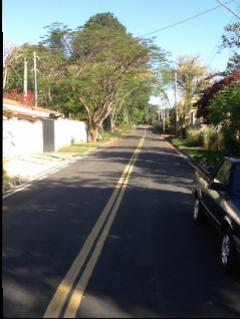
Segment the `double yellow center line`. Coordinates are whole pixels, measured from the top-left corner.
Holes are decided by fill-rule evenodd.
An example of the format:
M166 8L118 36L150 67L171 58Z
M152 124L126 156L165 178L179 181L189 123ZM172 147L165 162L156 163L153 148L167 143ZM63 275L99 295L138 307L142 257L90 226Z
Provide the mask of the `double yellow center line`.
M146 130L133 154L129 162L125 168L111 196L93 228L91 231L78 255L75 259L69 270L60 284L48 306L43 318L56 318L60 317L67 318L75 318L83 296L86 287L99 257L120 205L126 189L129 179L134 167L135 162L142 146L146 135ZM78 277L81 271L85 263L86 265L79 279ZM87 263L86 263L87 258L89 258ZM91 250L91 257L89 255Z

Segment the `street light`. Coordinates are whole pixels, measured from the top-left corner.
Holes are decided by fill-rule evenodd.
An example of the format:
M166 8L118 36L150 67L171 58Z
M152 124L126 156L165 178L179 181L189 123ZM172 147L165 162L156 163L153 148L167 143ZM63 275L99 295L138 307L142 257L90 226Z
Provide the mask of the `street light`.
M176 120L176 137L178 134L178 130L179 116L178 112L177 97L177 71L178 70L174 69L174 88L175 104Z
M35 105L36 109L38 105L38 94L37 79L37 58L39 61L39 57L37 56L35 51L33 52L34 60L34 83L35 99Z

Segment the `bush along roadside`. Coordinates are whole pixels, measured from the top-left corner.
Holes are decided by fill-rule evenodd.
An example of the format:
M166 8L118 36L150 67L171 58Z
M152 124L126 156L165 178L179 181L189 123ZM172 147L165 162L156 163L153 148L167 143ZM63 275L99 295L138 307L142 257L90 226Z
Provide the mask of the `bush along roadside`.
M215 165L218 162L223 158L224 154L224 153L220 151L208 150L206 149L202 146L189 146L189 142L187 139L183 139L174 137L171 137L167 140L171 143L181 152L190 158L191 161L196 165L198 165L200 161L204 158L206 158L209 164Z
M22 183L26 182L25 180L18 176L10 177L7 173L5 169L3 168L2 185L2 189L3 191L7 191L17 186L22 184Z

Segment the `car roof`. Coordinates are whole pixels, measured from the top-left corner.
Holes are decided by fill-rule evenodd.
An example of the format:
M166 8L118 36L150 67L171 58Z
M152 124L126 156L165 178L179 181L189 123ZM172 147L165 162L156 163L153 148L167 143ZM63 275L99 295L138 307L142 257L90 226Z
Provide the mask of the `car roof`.
M229 161L233 163L240 163L240 156L225 156L224 158Z

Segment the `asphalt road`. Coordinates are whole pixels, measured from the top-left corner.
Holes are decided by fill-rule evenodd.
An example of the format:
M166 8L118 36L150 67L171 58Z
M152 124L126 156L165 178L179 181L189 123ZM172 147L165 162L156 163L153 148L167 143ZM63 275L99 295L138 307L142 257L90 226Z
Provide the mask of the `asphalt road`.
M191 189L193 182L193 168L166 142L158 135L149 130L143 141L144 130L139 129L135 134L124 138L105 148L82 159L41 181L36 182L29 187L3 200L3 269L2 274L3 296L3 316L16 318L43 317L129 317L240 317L240 274L228 275L223 272L219 259L220 238L211 226L201 227L194 225L192 216L193 200Z

